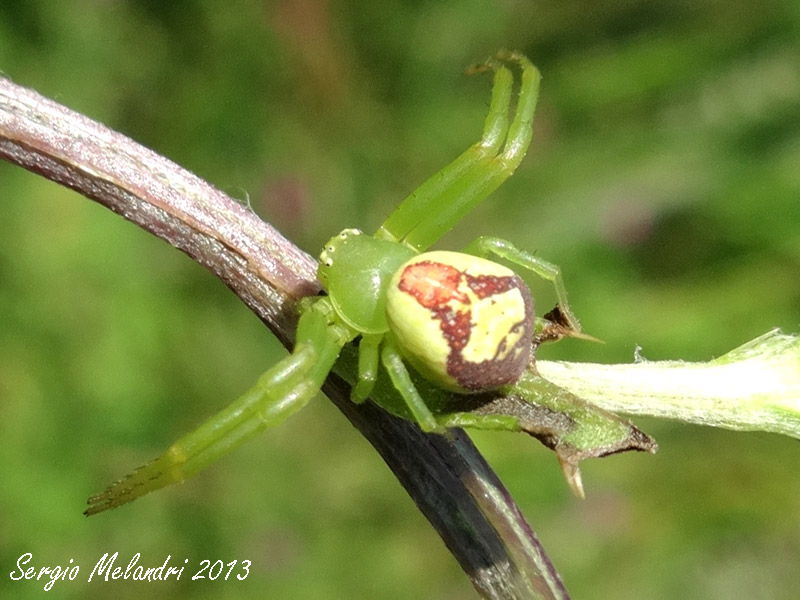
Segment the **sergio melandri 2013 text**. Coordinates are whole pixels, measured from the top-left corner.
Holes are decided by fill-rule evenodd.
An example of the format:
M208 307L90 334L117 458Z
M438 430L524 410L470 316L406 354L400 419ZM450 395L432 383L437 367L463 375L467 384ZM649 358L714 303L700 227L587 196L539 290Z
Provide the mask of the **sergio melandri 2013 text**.
M140 564L141 554L136 552L125 567L116 564L120 553L109 554L107 551L96 563L88 576L87 582L102 580L106 581L127 580L152 582L174 580L180 580L190 560L185 558L181 566L171 566L172 556L168 555L161 565L155 566L145 566ZM15 570L10 573L10 578L15 581L28 580L45 581L44 590L49 592L58 581L76 581L82 568L71 559L65 566L58 565L53 567L46 566L38 568L29 565L33 557L32 553L28 552L18 557ZM225 563L221 560L212 562L206 558L199 562L199 568L193 573L191 580L218 580L228 581L233 574L238 581L246 579L250 571L251 561L245 559L240 561L236 560Z

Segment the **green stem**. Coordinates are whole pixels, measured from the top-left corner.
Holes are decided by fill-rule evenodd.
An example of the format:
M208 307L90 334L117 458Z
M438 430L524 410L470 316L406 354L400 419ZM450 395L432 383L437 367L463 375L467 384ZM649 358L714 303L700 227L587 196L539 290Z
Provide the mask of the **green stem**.
M537 367L541 376L587 401L611 412L667 418L684 422L743 431L767 431L800 438L800 338L774 330L714 360L702 363L675 361L642 361L631 364L605 365L601 364L539 361Z

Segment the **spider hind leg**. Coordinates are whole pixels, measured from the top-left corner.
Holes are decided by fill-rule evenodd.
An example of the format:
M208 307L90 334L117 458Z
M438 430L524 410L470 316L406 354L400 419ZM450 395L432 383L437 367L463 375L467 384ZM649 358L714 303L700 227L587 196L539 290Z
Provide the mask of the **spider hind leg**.
M465 252L478 256L486 257L491 255L501 258L527 270L552 283L555 289L558 306L548 314L558 315L558 324L563 332L562 337L566 336L596 339L582 333L581 325L569 306L566 289L560 267L523 250L519 249L510 242L496 237L481 236L467 246Z

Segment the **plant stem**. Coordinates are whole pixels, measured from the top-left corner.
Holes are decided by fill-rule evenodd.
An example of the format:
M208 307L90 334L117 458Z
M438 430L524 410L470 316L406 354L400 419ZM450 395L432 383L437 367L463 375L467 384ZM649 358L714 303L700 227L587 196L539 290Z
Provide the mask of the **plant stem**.
M599 364L539 361L536 366L541 376L587 401L612 412L660 417L691 423L745 431L767 431L800 438L800 337L782 334L775 329L712 361L701 363L677 361L641 361L631 364L603 365Z

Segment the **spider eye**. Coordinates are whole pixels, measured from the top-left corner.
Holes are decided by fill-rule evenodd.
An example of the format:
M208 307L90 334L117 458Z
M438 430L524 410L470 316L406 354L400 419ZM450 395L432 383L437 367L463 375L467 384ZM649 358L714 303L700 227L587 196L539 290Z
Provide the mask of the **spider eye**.
M432 252L419 255L400 267L390 283L387 299L387 316L404 355L424 376L445 388L462 393L486 391L517 381L530 361L534 318L532 297L525 283L510 269L482 258L451 252Z

